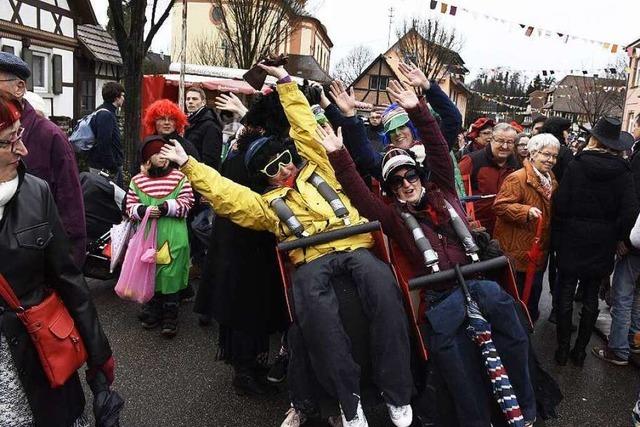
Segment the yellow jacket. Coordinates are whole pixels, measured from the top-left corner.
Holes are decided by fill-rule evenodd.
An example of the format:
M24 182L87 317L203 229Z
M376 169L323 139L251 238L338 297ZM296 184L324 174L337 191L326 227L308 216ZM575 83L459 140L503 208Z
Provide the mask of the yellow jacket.
M298 153L308 161L299 172L294 189L287 187L280 187L261 195L220 175L217 171L191 158L181 169L189 179L193 188L210 201L217 215L226 217L240 226L256 230L268 230L275 234L279 241L296 239L286 225L282 223L270 206L270 202L279 197L284 199L309 235L337 229L344 227L343 221L336 217L330 205L307 180L314 171L323 178L337 193L348 210L351 223L356 224L367 222L366 218L360 216L358 212L344 193L336 178L324 149L314 138L317 124L306 99L294 82L277 85L279 96L291 128L290 135L295 142ZM289 254L292 263L297 264L311 261L325 254L336 251L349 251L359 248L369 248L373 246L373 237L369 234L363 234L303 249L292 250Z

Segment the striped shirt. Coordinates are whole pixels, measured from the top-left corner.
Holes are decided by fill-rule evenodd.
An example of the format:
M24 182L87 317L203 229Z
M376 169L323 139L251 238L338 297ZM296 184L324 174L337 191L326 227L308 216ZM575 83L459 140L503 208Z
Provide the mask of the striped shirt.
M172 193L185 176L181 171L173 169L168 175L161 177L150 177L140 173L133 177L132 181L138 188L141 191L152 198L161 199ZM167 200L168 211L166 216L177 217L186 217L193 206L194 202L194 195L189 181L185 180L184 184L177 198ZM137 220L141 220L138 214L138 207L142 205L141 201L135 192L130 189L127 194L126 207L127 214L132 218Z

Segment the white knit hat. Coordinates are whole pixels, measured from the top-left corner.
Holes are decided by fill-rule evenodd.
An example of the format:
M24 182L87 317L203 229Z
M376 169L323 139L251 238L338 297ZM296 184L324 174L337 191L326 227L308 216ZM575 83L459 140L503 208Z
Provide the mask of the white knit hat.
M393 171L399 167L404 166L415 167L417 166L416 162L407 151L399 148L393 148L387 152L384 156L382 160L382 176L384 181L387 181L388 177Z

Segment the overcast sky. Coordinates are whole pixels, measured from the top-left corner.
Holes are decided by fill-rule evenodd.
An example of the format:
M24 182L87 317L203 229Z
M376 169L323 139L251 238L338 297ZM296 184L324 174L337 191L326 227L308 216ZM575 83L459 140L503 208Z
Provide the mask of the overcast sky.
M405 19L413 17L437 17L449 27L458 31L464 41L460 54L473 75L480 69L506 66L516 69L598 69L615 62L616 56L603 49L601 45L588 44L578 40L564 43L556 35L548 39L537 35L527 38L522 29L463 13L462 7L499 18L570 35L609 42L627 44L640 38L640 26L637 21L640 16L640 0L634 0L457 0L450 2L459 7L456 16L443 15L429 8L429 0L309 0L307 9L327 27L328 33L334 44L331 56L332 67L354 47L360 44L368 46L377 54L386 51L389 25L389 7L394 6L394 15L391 36L391 45L395 40L395 32ZM170 52L170 26L168 22L155 38L152 47L154 51ZM107 0L92 0L96 14L102 25L106 24Z

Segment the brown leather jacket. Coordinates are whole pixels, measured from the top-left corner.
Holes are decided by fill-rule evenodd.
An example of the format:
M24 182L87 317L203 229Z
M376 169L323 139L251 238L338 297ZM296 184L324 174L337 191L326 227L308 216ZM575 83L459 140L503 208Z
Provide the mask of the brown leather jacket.
M497 218L493 237L499 241L502 248L505 252L514 262L516 271L526 271L528 262L527 253L531 248L536 234L537 220L527 218L530 207L537 207L542 211L543 221L543 230L541 244L543 255L539 264L537 270L545 269L544 262L549 248L551 212L551 200L545 197L540 180L529 161L525 160L522 168L511 174L506 178L494 202L494 211ZM552 173L552 188L554 192L557 188L557 182Z

